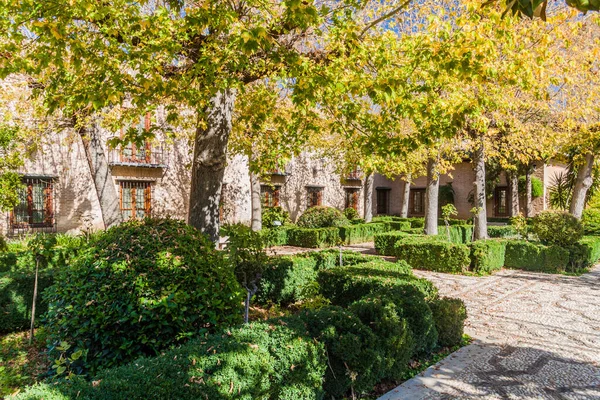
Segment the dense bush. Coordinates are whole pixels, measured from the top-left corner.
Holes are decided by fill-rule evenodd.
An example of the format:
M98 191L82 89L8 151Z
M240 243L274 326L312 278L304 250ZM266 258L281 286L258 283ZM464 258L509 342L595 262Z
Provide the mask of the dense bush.
M28 329L31 322L31 308L33 299L34 283L35 276L33 272L18 272L10 272L0 273L0 333L8 333ZM43 300L41 294L54 283L54 273L50 270L40 271L38 278L38 295L36 305L36 312L38 322L40 316L47 311L48 305L47 301Z
M547 245L556 245L566 247L575 243L583 237L583 228L581 222L572 215L566 212L554 211L542 211L533 218L533 231L537 236L541 242Z
M409 233L400 231L392 231L390 232L382 233L374 235L374 242L375 248L378 253L382 255L393 256L394 254L394 246L397 241L410 235Z
M504 266L505 260L506 242L502 240L481 240L470 243L471 270L477 273L486 274L500 269Z
M390 227L388 223L370 223L366 224L361 224L344 226L339 228L340 237L343 243L347 244L364 243L372 240L376 234L382 233L388 231Z
M541 244L529 242L521 240L507 240L505 256L505 266L509 268L524 269L524 270L546 272L557 272L564 271L569 262L570 255L568 250L557 246L545 246Z
M357 210L351 207L349 207L345 209L343 213L345 217L349 220L351 220L358 219L359 217Z
M582 217L582 222L585 235L600 235L600 209L593 208L589 208L584 211Z
M380 377L380 372L378 368L377 359L382 356L374 345L377 341L375 334L352 313L340 307L329 306L320 309L302 312L298 315L306 324L309 335L325 346L328 361L323 386L328 398L344 398L350 391L359 394L371 391Z
M267 243L271 246L282 246L288 244L288 232L290 229L294 229L294 225L287 225L282 227L274 228L270 228L268 229L264 228L260 231L263 236L267 239Z
M517 232L514 226L511 225L499 226L488 225L487 230L488 228L488 236L491 238L511 238L517 236Z
M398 259L403 260L415 268L441 272L463 272L467 270L470 264L469 249L467 245L451 243L438 238L410 237L399 241L395 244L393 253Z
M143 355L155 355L161 349L218 326L227 326L240 320L242 290L225 258L203 234L181 221L166 219L148 219L123 223L97 236L71 267L62 271L56 278L57 283L46 291L49 307L46 326L51 343L67 342L70 346L68 354L82 354L75 368L95 370L99 367L106 367L121 364ZM52 344L50 354L53 359L66 356Z
M401 378L407 367L414 350L414 339L407 320L403 317L404 311L388 297L382 297L370 295L351 304L349 310L354 314L375 333L377 341L371 345L378 350L377 359L378 380L385 379L397 380Z
M439 234L447 237L449 232L449 241L453 243L460 244L464 244L468 243L472 241L473 231L473 226L464 224L460 225L456 224L457 225L450 225L447 229L444 225L439 227Z
M297 226L304 228L318 228L337 227L347 225L348 221L342 212L335 208L323 206L316 206L307 209L299 218L297 221Z
M577 243L569 247L570 256L569 263L569 269L573 271L584 268L588 268L596 264L600 258L600 237L592 236L586 236Z
M271 302L282 305L290 304L305 299L307 295L306 288L316 281L317 273L317 259L306 256L294 256L292 257L272 257L265 269L262 277L259 283L259 290L256 295L257 301L263 303Z
M331 227L329 228L319 228L311 229L295 228L287 230L287 244L293 246L312 248L320 248L336 246L342 242L339 233L339 228L335 227Z
M288 212L278 205L274 207L263 207L261 216L262 220L262 226L265 228L277 228L274 224L275 221L279 221L281 227L282 226L290 222L290 217Z
M430 308L432 312L435 325L438 335L438 344L441 346L447 346L449 347L461 344L464 328L464 322L467 317L467 311L463 301L459 299L443 297L443 298L436 299L429 303Z
M212 335L202 342L195 340L177 349L168 351L154 358L143 358L121 367L100 371L91 383L79 378L56 385L44 384L32 387L16 397L21 400L46 399L72 399L79 398L92 400L203 399L219 400L232 399L258 399L315 400L323 398L322 383L327 363L322 345L315 342L305 334L305 326L288 322L286 326L273 323L254 323L231 329L224 333Z
M409 221L391 221L386 223L389 225L389 230L400 231L407 231L411 229L411 225Z

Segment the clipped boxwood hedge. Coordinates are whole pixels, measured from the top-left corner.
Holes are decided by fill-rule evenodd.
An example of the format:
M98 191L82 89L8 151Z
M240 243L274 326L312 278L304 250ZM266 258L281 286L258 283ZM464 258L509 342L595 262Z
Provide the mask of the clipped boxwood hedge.
M505 260L506 242L502 240L481 240L470 243L471 270L480 274L487 274L500 269L504 266Z
M600 237L594 236L586 236L577 243L573 245L569 248L570 252L569 268L575 271L584 268L588 268L596 264L600 259Z
M318 228L312 229L306 228L295 228L287 230L287 244L293 246L311 248L320 248L336 246L340 244L341 240L338 227L330 227L328 228Z
M464 244L468 243L472 241L473 230L473 226L464 224L460 225L458 224L447 226L439 226L438 230L438 234L448 239L448 232L449 234L449 241L453 243L460 244Z
M537 243L528 242L523 240L507 240L505 258L505 266L509 268L524 269L522 270L545 272L560 272L565 271L570 259L570 255L568 250L557 246L547 246Z
M394 255L400 260L404 260L409 264L415 268L441 272L463 272L469 269L470 261L470 253L468 245L452 243L439 238L433 238L417 237L412 237L404 238L394 244Z
M373 240L374 235L389 231L391 223L372 223L343 226L339 228L339 234L341 239L344 244L351 244L367 242ZM397 223L400 224L407 224L405 223Z
M467 312L465 304L461 299L444 297L432 300L429 305L432 312L438 336L438 345L443 346L452 347L461 343L464 330L464 322L467 317Z
M264 322L252 323L209 336L205 341L194 340L174 350L170 350L152 358L142 358L124 366L100 371L91 383L80 378L53 384L40 384L29 388L15 397L20 400L47 399L131 400L164 399L194 400L199 399L243 399L247 400L258 399L315 400L323 397L322 383L327 363L323 345L316 342L306 334L306 328L300 324L287 321L286 325Z
M404 238L410 235L409 233L400 231L390 231L392 232L381 233L374 236L374 245L377 252L382 255L390 256L394 256L394 245L399 239Z

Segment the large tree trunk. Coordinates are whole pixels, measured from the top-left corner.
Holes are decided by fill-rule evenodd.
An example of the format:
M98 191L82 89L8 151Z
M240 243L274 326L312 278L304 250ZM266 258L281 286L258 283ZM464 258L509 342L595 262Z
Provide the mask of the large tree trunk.
M261 195L261 191L260 180L258 175L250 171L251 195L251 229L254 231L258 231L262 229L262 212Z
M595 157L593 153L587 153L585 156L585 164L578 169L577 178L574 185L572 198L570 206L570 213L577 218L581 219L583 211L585 207L587 193L593 182L593 168Z
M474 154L474 163L475 173L474 192L475 206L477 211L474 217L474 236L475 240L483 239L487 239L487 221L486 200L485 181L486 183L485 170L485 152L483 138L479 138L479 142Z
M438 162L434 159L430 158L427 164L427 185L425 195L425 235L438 235L438 213L439 191L439 174L437 171Z
M402 203L401 208L401 216L402 218L406 218L408 217L408 213L410 197L410 183L411 177L409 174L405 179L403 191Z
M96 123L79 128L78 132L81 138L92 179L100 206L103 222L106 229L122 222L123 218L120 208L120 201L109 167L108 160L101 142L100 134Z
M366 223L372 222L373 211L373 207L372 200L373 196L374 174L373 172L369 172L365 177L364 198L364 219Z
M188 223L208 235L213 242L217 243L219 238L219 207L221 196L222 184L226 163L226 153L229 137L232 127L232 113L235 100L235 92L231 90L223 90L214 95L206 112L206 129L198 128L195 137L189 208Z
M519 203L518 180L518 173L515 171L508 174L509 186L511 198L510 199L510 216L515 217L519 215Z
M525 216L528 217L532 217L533 210L532 183L532 179L533 167L529 164L526 169L525 177L526 193Z

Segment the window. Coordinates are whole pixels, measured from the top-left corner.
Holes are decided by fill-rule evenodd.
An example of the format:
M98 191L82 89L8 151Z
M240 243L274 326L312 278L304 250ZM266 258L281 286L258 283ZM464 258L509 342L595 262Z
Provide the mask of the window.
M122 181L120 184L120 204L121 212L125 220L132 219L142 219L142 218L151 216L151 206L152 186L150 182L130 181Z
M377 206L377 215L384 215L389 214L389 204L390 188L376 188Z
M262 207L274 207L279 206L280 196L280 186L261 185L261 191Z
M120 154L120 161L128 163L152 163L151 154L152 154L150 142L146 140L141 146L134 143L130 143L122 147ZM146 113L145 117L140 122L137 128L140 131L149 131L151 126L150 113ZM124 133L121 129L121 138Z
M495 204L494 206L495 212L495 216L500 217L506 217L509 215L508 200L508 187L496 187L494 195Z
M420 216L424 215L425 211L425 197L426 189L410 189L409 209L409 213L414 216Z
M323 188L321 187L307 187L307 196L308 194L307 203L308 207L321 206L322 204L322 200Z
M350 189L345 189L345 208L352 208L358 211L359 195L359 189L353 188L348 188Z
M48 231L46 228L52 228L48 230L53 231L55 225L54 214L54 201L53 182L52 178L33 178L25 177L23 180L24 186L20 190L18 195L19 199L19 203L15 206L10 215L10 228L14 230L35 230ZM33 228L42 228L40 229L31 229Z

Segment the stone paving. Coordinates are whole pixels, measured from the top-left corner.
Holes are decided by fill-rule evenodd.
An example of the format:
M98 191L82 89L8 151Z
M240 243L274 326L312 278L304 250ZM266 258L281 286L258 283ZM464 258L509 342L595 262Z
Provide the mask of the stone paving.
M454 275L421 271L415 271L417 275L432 280L443 295L462 298L467 306L469 317L464 331L477 340L459 351L383 396L379 400L416 399L600 399L600 267L596 267L593 271L579 277L508 270L503 270L491 276L483 277Z

